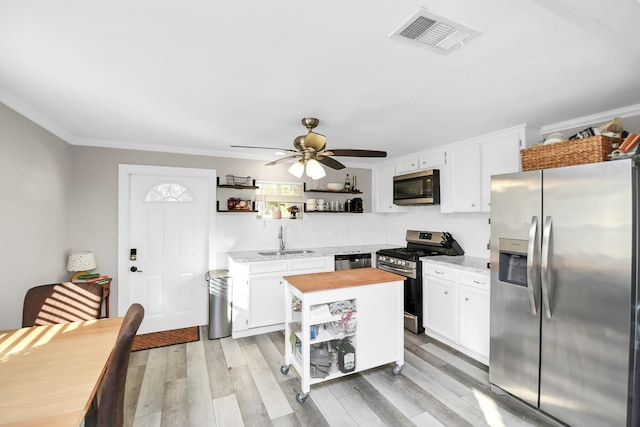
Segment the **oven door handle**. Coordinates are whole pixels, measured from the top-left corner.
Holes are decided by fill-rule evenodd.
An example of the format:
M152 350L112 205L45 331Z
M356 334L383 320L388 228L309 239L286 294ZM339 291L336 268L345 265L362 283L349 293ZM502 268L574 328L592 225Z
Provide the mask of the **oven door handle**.
M414 278L415 280L415 272L411 269L405 269L393 266L386 264L378 264L378 268L385 271L401 275L407 277Z

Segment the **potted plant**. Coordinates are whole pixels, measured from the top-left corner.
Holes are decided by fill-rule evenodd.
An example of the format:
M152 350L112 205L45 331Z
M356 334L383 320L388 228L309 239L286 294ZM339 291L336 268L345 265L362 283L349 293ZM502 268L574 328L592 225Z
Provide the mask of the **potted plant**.
M297 213L299 212L299 208L298 207L294 205L295 206L291 206L288 208L287 209L290 214L290 219L296 219L297 217Z

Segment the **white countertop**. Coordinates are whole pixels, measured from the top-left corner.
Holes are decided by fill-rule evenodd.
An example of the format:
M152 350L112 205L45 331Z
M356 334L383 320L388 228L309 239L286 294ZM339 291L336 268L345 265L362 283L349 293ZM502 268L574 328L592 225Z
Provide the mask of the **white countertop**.
M325 247L291 248L286 248L286 250L302 250L313 251L296 254L287 254L266 256L258 254L261 252L274 251L277 249L268 249L251 251L233 252L228 253L229 257L236 262L246 262L265 261L282 259L315 257L330 256L345 254L374 253L380 249L395 248L399 245L378 244L380 245L365 245L347 246Z
M466 256L435 256L431 257L425 257L419 258L422 262L452 267L456 267L478 273L487 274L491 271L486 267L490 259Z

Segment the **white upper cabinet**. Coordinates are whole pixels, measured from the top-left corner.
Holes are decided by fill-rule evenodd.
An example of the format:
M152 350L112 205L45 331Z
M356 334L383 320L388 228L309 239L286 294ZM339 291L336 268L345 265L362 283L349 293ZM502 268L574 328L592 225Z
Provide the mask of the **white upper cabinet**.
M482 194L481 203L481 209L484 213L490 211L491 176L500 174L516 172L520 172L520 149L524 147L524 142L519 134L515 133L495 137L488 141L482 143L480 147L481 171L481 190Z
M525 126L521 126L501 132L473 139L462 145L453 146L449 151L449 158L448 167L445 175L441 177L441 211L445 213L454 212L490 212L490 190L491 176L495 175L520 171L520 150L525 147L525 138L539 138L539 134Z
M395 174L395 164L391 163L380 167L375 168L372 172L373 181L372 190L373 201L372 206L372 211L376 213L389 213L398 212L398 206L393 203L393 178Z
M423 153L418 159L419 165L419 169L422 170L434 169L438 169L442 167L446 164L446 151L434 151L432 152Z
M479 212L481 209L481 188L480 177L481 173L480 152L480 144L473 144L473 145L458 147L450 150L450 162L448 172L448 179L444 179L446 185L442 188L442 181L441 184L441 211L446 212Z
M395 166L395 173L398 175L414 172L419 170L419 159L416 157L411 159L398 161Z
M398 161L395 166L395 174L398 175L414 172L420 170L437 169L445 165L446 156L445 151L441 151L431 151L420 153L419 156Z
M490 212L490 188L491 176L495 175L520 171L520 150L541 139L540 128L527 125L521 125L509 129L451 144L432 150L417 153L413 156L396 159L395 163L388 163L373 170L373 212L383 213L400 212L404 210L393 204L393 176L415 172L421 170L436 169L440 170L440 207L442 213L463 212Z

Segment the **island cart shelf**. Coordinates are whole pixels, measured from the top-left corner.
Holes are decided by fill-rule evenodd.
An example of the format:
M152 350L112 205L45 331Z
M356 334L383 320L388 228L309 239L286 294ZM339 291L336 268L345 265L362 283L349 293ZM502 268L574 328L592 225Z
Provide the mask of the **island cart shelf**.
M285 295L286 312L285 329L285 362L280 371L286 375L292 365L301 380L301 391L296 394L296 400L303 404L308 396L311 385L394 362L392 373L398 376L404 364L404 323L403 316L404 294L404 277L373 268L364 268L332 272L284 276L287 283ZM312 376L311 349L326 346L328 351L340 345L345 337L355 349L355 369L337 370L335 357L326 373Z

